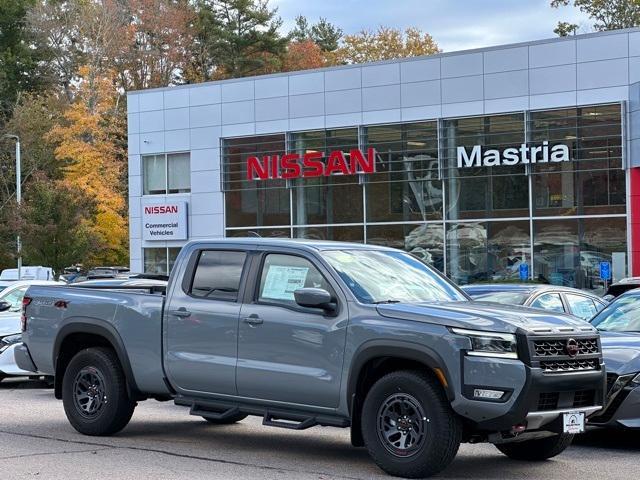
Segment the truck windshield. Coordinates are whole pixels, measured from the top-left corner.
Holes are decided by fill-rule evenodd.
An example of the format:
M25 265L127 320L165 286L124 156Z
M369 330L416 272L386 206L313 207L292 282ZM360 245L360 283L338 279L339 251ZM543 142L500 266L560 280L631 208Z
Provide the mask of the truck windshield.
M340 276L361 303L389 303L404 302L409 303L443 301L466 301L467 299L456 286L424 263L413 256L400 251L370 250L336 250L324 251L323 255Z

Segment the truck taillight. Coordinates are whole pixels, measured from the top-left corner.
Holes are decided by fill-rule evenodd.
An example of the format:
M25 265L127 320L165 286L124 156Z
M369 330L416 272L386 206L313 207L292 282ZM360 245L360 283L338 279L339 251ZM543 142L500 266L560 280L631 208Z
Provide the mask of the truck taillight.
M25 296L26 297L23 297L22 305L21 324L21 328L22 332L25 332L27 328L27 321L26 308L32 301L33 300L29 297Z

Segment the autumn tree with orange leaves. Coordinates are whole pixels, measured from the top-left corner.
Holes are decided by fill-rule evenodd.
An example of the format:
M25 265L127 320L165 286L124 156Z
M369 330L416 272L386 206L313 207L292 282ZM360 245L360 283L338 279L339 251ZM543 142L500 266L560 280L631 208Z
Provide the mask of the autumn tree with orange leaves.
M116 110L116 103L113 92L113 73L108 71L106 75L98 75L87 67L80 67L79 74L81 80L75 91L76 100L66 111L62 122L50 131L47 138L57 143L54 156L60 161L63 174L61 182L65 187L78 189L96 202L96 214L87 220L91 232L97 237L99 247L86 262L90 264L100 262L110 264L118 264L127 263L128 230L126 216L125 189L123 185L123 160L126 156L122 145L116 141L122 122Z
M282 69L284 71L289 71L304 70L322 67L326 65L326 58L324 53L318 45L311 40L303 40L305 41L293 42L289 44L286 54L284 55Z

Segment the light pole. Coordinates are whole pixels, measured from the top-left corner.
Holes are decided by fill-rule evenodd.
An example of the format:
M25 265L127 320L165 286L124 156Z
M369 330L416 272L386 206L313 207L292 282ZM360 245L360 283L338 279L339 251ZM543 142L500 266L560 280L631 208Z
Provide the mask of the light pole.
M16 135L8 134L3 137L14 139L16 142L15 150L16 164L16 201L19 208L21 204L21 159L20 138ZM17 266L18 280L21 280L22 261L21 248L21 239L19 233L17 236Z

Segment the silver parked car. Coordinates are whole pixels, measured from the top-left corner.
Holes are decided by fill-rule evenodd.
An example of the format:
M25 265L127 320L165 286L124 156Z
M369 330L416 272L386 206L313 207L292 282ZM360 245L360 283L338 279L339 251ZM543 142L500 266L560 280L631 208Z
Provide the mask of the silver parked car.
M22 370L17 366L14 353L16 346L22 342L21 327L21 314L23 297L29 286L36 285L57 285L59 282L49 281L28 280L26 281L18 281L12 282L0 292L0 381L9 376L31 376L35 373Z
M474 284L462 286L463 290L476 301L486 301L505 304L518 305L542 309L547 311L570 314L587 321L607 305L606 301L594 294L573 288L554 285L538 284Z
M607 374L607 396L604 409L595 416L590 419L590 424L612 427L640 428L640 288L623 294L614 301L591 320L592 325L600 331Z

